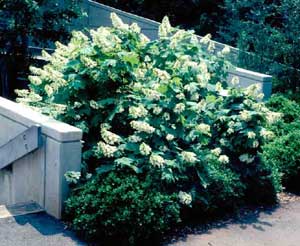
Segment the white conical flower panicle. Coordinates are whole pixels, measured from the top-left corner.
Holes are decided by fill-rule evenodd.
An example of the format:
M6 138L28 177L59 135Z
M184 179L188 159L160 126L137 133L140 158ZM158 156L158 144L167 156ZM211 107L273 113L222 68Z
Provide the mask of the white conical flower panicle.
M202 123L198 125L195 127L196 130L206 135L211 135L210 131L211 129L210 125Z
M148 113L148 112L144 107L143 105L139 105L137 106L133 106L129 107L129 115L134 118L137 119L135 118L145 117Z
M159 27L159 33L158 31L159 37L167 37L170 32L172 31L172 27L170 23L169 18L166 16L165 16L162 21L162 23Z
M212 149L211 152L212 154L216 156L220 156L220 155L222 152L221 148L214 148L216 149Z
M167 134L166 139L167 141L171 141L174 140L174 135L170 134Z
M230 53L230 49L229 46L225 45L221 52L222 55L226 55Z
M190 205L192 202L192 196L190 194L186 192L180 191L178 195L179 201L181 204L186 205Z
M208 34L206 35L200 39L200 43L204 44L208 44L210 41L212 36L210 35L212 34Z
M104 128L102 128L101 131L101 136L104 141L108 144L112 145L116 143L119 143L121 141L121 137L116 134L113 133Z
M130 124L132 128L140 132L145 132L149 134L153 133L155 130L156 129L148 124L148 123L140 121L131 121Z
M182 157L185 162L193 164L194 163L197 161L197 157L195 153L188 151L183 151L181 154Z
M249 131L248 133L247 131L247 136L249 139L253 139L257 136L256 135L253 131Z
M249 154L244 154L239 156L239 160L242 162L248 163L248 164L253 162L255 158L254 156L250 156Z
M162 157L156 154L151 154L150 159L151 160L149 160L152 166L162 168L165 162L165 161Z
M120 29L124 29L127 30L129 29L129 25L128 24L124 24L123 22L116 13L111 13L111 18L113 27Z
M221 163L225 164L229 163L229 159L228 156L224 155L220 155L218 159Z
M174 110L173 111L178 114L181 114L185 109L185 105L182 103L178 103L177 105L176 103Z
M118 151L117 147L109 145L101 141L100 141L97 146L97 150L101 152L105 158L106 157L110 158L114 157L114 154Z
M151 147L143 142L140 146L139 149L139 150L141 154L142 155L146 156L150 155L152 150Z
M233 76L230 82L231 85L233 86L237 86L239 83L239 77L235 76Z

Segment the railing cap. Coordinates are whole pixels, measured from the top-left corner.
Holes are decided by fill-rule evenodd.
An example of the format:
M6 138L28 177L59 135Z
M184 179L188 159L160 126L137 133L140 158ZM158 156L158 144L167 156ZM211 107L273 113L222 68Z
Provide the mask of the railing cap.
M30 127L37 124L41 126L42 130L42 134L46 135L60 142L69 142L78 141L82 139L82 131L79 129L73 126L60 122L33 110L28 107L11 101L4 98L0 97L0 115L10 119L26 127Z

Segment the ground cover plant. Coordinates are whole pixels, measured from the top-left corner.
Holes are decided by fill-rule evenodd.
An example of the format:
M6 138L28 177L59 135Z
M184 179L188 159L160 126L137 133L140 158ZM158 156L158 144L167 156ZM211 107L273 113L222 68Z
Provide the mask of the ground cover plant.
M139 245L144 240L154 235L158 236L180 223L186 223L191 217L208 215L246 203L262 204L275 202L278 179L277 172L272 171L272 165L265 165L260 156L262 145L273 137L273 133L263 127L276 121L280 115L267 109L263 103L258 101L262 96L257 85L244 89L238 87L238 78L233 78L231 82L227 82L227 70L231 65L224 59L229 50L228 46L218 53L214 53L214 45L208 34L200 40L190 31L179 30L172 27L166 17L159 28L159 39L151 42L141 32L137 24L125 25L118 16L112 13L112 27L101 27L97 30L90 30L90 37L75 31L68 46L57 42L55 51L51 56L44 51L43 56L49 62L42 68L31 67L30 90L19 90L19 101L53 117L81 128L84 133L82 173L67 173L66 177L74 187L72 195L66 202L67 219L71 222L74 230L87 239L112 243L114 239L123 244Z

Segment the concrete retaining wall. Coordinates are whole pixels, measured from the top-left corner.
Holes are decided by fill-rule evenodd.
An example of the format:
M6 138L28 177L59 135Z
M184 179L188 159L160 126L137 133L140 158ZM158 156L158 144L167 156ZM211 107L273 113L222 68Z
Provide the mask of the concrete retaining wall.
M82 134L81 130L71 126L54 120L40 114L24 106L15 103L0 97L0 147L33 125L40 125L42 130L42 135L43 143L41 148L16 161L6 168L0 171L0 204L8 205L33 201L37 203L49 213L59 219L63 208L63 203L68 193L68 185L64 177L65 172L70 171L79 171L81 162L81 142Z

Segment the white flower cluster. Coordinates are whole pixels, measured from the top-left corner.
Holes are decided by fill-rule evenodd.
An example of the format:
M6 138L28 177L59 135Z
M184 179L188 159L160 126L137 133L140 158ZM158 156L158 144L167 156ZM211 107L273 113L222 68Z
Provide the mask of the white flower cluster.
M178 195L179 201L181 204L186 205L190 205L192 202L192 196L190 194L186 192L180 191Z
M178 114L181 114L185 109L185 105L182 103L178 103L177 105L176 103L174 110L173 111Z
M194 163L197 161L197 157L195 153L193 152L185 151L184 150L181 154L182 157L185 162L193 164Z
M234 133L234 128L228 128L226 132L228 133L226 134L230 134L229 135Z
M151 147L143 142L139 147L139 152L140 150L141 155L147 156L150 155L152 150Z
M233 76L230 82L231 85L233 86L237 86L239 83L239 77L235 76Z
M118 151L117 147L109 145L101 141L100 141L97 146L97 150L99 151L99 149L104 156L109 158L114 157L114 154Z
M141 32L141 28L139 27L137 23L132 23L130 27L130 31L131 30L136 33L140 33Z
M133 143L137 143L142 141L142 138L138 136L134 135L131 135L128 139L128 141Z
M160 100L160 98L161 94L155 90L144 88L143 87L142 91L148 99L153 100Z
M210 131L211 129L210 125L202 123L198 125L195 127L196 130L206 135L211 135Z
M178 30L171 38L170 46L172 49L176 48L177 45L180 40L181 40L185 37L186 31L182 30Z
M130 124L132 128L140 132L145 132L149 134L153 133L155 130L156 129L148 124L148 123L140 121L131 121Z
M154 74L160 78L161 80L165 80L167 81L171 79L171 78L170 74L166 71L156 68L153 69Z
M249 112L250 111L244 110L240 112L240 116L241 120L246 121L250 121L251 120L251 116Z
M190 98L193 102L194 101L198 102L200 97L199 93L193 93Z
M156 105L153 109L153 113L156 115L158 115L162 112L162 108Z
M178 93L176 96L177 99L181 100L185 99L185 95L182 93Z
M275 112L268 112L266 115L266 117L268 124L271 124L275 123L281 119L282 115L281 113Z
M222 84L219 82L217 82L215 86L215 90L220 93L223 89Z
M252 146L253 148L257 148L259 145L259 141L255 140L254 142L253 140Z
M228 156L224 155L220 155L218 159L221 163L225 164L229 163L229 159Z
M166 136L166 140L169 141L175 140L174 139L174 135L170 134L167 134Z
M45 91L48 97L51 97L53 95L54 91L52 87L50 85L46 84L44 88Z
M197 81L199 84L201 88L203 88L207 87L207 85L210 79L211 79L211 75L208 71L207 73L202 73L197 75L196 77Z
M229 46L225 45L221 52L222 55L226 55L230 53L230 49Z
M165 160L160 156L156 154L151 154L149 161L150 161L151 165L153 165L155 167L159 167L159 168L163 167L163 166L165 162Z
M207 49L209 52L213 52L215 49L215 42L214 41L210 41Z
M168 35L172 30L172 28L169 21L168 17L164 17L162 21L162 23L159 27L159 32L158 30L159 37L167 37Z
M275 136L273 132L271 131L265 130L267 129L262 129L260 132L260 136L267 140L270 140L274 138Z
M81 56L80 59L83 64L87 67L92 69L93 68L97 67L97 62L88 57L84 56Z
M117 28L118 29L122 29L127 30L129 29L129 25L128 24L124 24L123 22L116 13L111 13L110 17L111 17L113 27Z
M247 135L248 139L255 139L256 135L253 131L249 131L248 133L247 131Z
M93 100L90 100L90 107L97 110L98 108L99 110L99 106L97 102Z
M81 174L82 173L73 171L69 171L64 174L64 175L67 182L70 183L77 184L81 176Z
M133 106L129 107L129 115L132 117L136 119L136 118L145 117L148 113L148 112L144 107L143 105L138 105L137 107Z
M101 136L104 141L108 144L112 145L120 142L121 141L121 137L116 134L109 131L105 128L102 128L101 131Z
M216 156L220 156L220 155L222 152L221 148L216 148L212 150L211 149L211 153L215 155Z
M242 154L244 155L240 155L239 158L240 161L248 163L248 164L253 162L255 158L256 157L251 156L248 154Z
M120 45L122 41L121 40L118 36L110 32L108 28L105 27L101 27L96 30L91 30L91 32L90 32L94 43L98 46L105 52L110 52L116 49L116 47Z
M265 94L261 93L262 87L262 85L257 83L257 84L250 85L250 86L245 89L245 94L252 97L257 99L260 100L265 96L263 95Z
M28 76L28 78L32 84L36 85L37 86L43 83L42 82L42 81L40 77L38 76Z
M207 34L207 35L203 37L200 39L200 43L204 44L208 44L211 40L211 36L212 38L211 34Z
M170 114L167 112L166 111L163 115L163 119L167 121L171 120L170 119Z

